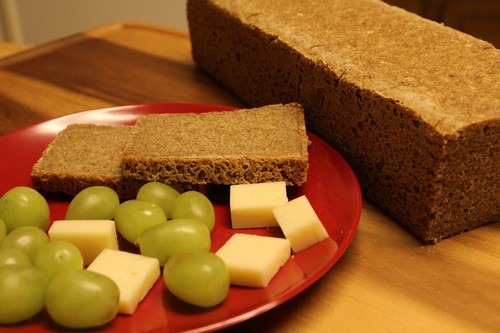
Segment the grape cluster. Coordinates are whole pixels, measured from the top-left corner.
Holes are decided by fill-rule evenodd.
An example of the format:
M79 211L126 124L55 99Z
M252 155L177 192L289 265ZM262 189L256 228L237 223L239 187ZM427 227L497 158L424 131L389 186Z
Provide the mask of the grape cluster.
M0 325L18 323L28 320L45 308L52 319L63 327L74 328L98 327L109 322L118 314L119 290L115 282L103 275L85 269L81 252L74 244L66 241L51 241L47 234L50 224L50 213L47 201L40 193L29 187L19 186L8 191L0 199L0 305ZM222 302L227 296L230 282L228 269L223 261L210 251L211 243L211 233L215 223L214 207L205 195L196 191L179 192L164 183L152 182L144 185L139 191L135 199L121 202L113 189L102 186L93 186L82 191L73 198L67 209L65 219L78 220L114 219L117 230L125 240L135 245L142 255L158 258L163 270L163 279L169 292L186 302L203 307L212 307Z

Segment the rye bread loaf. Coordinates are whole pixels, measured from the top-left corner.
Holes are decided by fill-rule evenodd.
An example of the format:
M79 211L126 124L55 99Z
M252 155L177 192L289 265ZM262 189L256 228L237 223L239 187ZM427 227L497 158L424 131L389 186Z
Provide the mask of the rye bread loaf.
M116 191L120 198L131 198L135 196L138 189L143 183L136 181L124 181L121 170L121 161L124 147L129 138L131 126L116 126L85 124L72 124L63 129L48 146L34 166L31 173L32 185L38 190L49 193L65 193L71 195L75 195L85 188L98 185L110 187Z
M377 0L331 0L327 1L188 0L187 10L193 57L199 66L249 104L253 106L275 103L299 102L304 106L308 128L326 140L342 153L357 174L365 197L374 201L426 242L432 243L487 223L500 222L500 51L488 43Z
M295 103L285 105L277 104L258 108L200 113L172 113L149 115L140 117L135 124L131 138L125 148L123 156L123 176L143 181L176 182L198 184L219 184L223 185L277 181L284 181L289 185L301 185L306 181L308 166L308 147L309 141L307 136L303 108Z

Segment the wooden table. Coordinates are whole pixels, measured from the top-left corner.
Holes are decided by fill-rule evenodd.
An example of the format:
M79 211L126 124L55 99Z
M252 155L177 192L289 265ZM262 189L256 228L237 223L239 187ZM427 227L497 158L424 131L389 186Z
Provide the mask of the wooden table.
M7 56L15 54L19 52L27 49L32 47L29 45L20 44L9 42L1 42L0 40L0 58L7 57Z
M369 202L365 200L358 230L351 245L338 263L322 278L310 288L290 301L264 314L228 329L235 332L493 332L500 331L500 223L495 223L443 241L435 245L425 245ZM48 119L85 110L115 105L151 102L193 102L245 106L238 99L201 72L194 64L190 52L190 42L187 35L166 29L138 24L121 23L100 28L48 44L23 51L0 61L0 135L24 126Z

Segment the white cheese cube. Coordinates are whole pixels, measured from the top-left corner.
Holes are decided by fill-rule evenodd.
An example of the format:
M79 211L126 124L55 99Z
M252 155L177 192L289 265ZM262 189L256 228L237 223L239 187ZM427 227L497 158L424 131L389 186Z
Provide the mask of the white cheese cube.
M227 264L230 274L230 278L231 284L236 285L250 287L266 287L282 266L286 263L290 256L290 243L287 239L274 237L262 236L236 233L215 253Z
M230 190L230 206L232 226L234 229L268 227L277 227L278 225L272 211L273 208L282 205L288 201L285 182L268 182L270 183L244 184L231 185Z
M299 252L329 237L327 232L310 203L306 196L303 195L279 207L274 208L273 212L286 238L290 240L291 245L293 252Z
M118 286L120 292L119 305L119 313L126 314L133 314L139 304L144 298L160 276L160 267L158 259L128 252L108 249L102 251L93 262L89 265L87 269L104 275L113 280Z
M48 232L50 240L63 240L74 244L80 251L84 260L84 264L87 265L91 263L103 249L118 249L118 243L116 229L114 221L110 220L59 220L53 222Z

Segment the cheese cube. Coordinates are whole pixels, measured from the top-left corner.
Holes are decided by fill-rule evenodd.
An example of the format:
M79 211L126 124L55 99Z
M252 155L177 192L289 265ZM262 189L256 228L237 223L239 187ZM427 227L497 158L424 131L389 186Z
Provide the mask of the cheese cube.
M282 238L236 233L215 253L227 264L230 274L230 278L231 284L236 285L250 287L266 287L282 266L286 263L290 256L290 242L286 239Z
M133 314L139 304L144 298L160 276L160 267L158 259L128 252L116 250L106 249L101 252L93 262L89 265L87 269L104 275L113 280L118 286L120 292L119 305L119 313L126 314Z
M299 252L329 237L327 232L310 203L306 196L303 195L279 207L274 208L273 212L286 238L290 240L291 245L293 252Z
M59 220L53 222L48 232L50 240L63 240L72 243L79 248L84 260L84 265L90 264L104 248L118 249L118 243L116 230L114 221L110 220Z
M270 183L243 184L231 185L230 190L230 206L232 226L234 229L247 228L270 227L277 227L278 225L272 211L273 208L282 205L288 201L285 182L268 182Z

